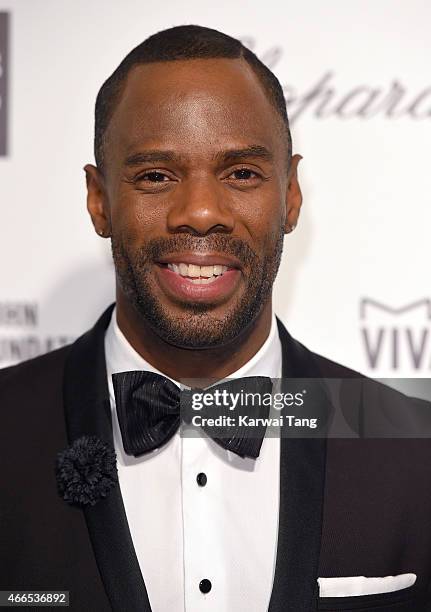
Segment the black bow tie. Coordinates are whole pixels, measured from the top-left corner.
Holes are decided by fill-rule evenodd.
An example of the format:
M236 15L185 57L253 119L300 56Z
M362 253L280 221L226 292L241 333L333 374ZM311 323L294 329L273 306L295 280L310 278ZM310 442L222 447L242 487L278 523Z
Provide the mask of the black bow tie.
M272 380L267 377L257 376L228 380L205 389L197 388L182 390L168 378L155 373L144 371L129 371L112 375L117 412L125 453L136 457L163 446L177 431L182 420L188 423L192 422L192 417L198 415L204 418L222 417L217 426L199 423L204 431L222 447L244 457L258 458L267 426L261 422L251 427L240 422L240 416L254 419L259 418L267 419L269 412L268 400L264 405L258 399L272 393ZM232 397L227 394L235 394L239 398L253 398L244 394L257 394L251 406L251 400L237 403L233 412L226 404L220 405L221 397ZM208 407L208 399L198 412L196 406L196 393L200 394L205 393L206 398L213 397L215 405ZM229 417L234 421L225 421Z

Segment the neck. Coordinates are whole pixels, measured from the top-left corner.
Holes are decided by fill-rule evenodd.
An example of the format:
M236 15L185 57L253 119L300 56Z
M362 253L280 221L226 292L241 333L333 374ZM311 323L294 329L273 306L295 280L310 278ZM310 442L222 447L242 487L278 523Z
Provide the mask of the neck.
M231 342L222 346L196 350L181 348L168 343L159 336L155 332L124 297L121 292L117 290L117 321L119 328L133 348L150 364L164 374L176 380L199 378L212 378L219 379L227 377L248 362L262 346L269 335L271 327L272 307L271 297L266 303L255 320L240 335Z

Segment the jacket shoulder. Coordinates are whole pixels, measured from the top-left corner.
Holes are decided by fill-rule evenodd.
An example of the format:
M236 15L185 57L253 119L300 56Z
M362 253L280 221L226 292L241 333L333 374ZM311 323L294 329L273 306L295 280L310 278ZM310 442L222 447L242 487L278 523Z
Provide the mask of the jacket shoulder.
M283 360L287 365L286 370L292 372L294 376L298 377L345 378L363 378L364 375L354 370L312 351L290 334L279 317L276 317L279 336L281 342L283 355Z
M319 354L310 351L310 352L318 367L321 372L323 377L332 378L367 378L364 374L345 366Z
M59 380L62 376L64 365L72 345L70 344L42 355L8 367L0 369L0 396L4 396L4 394L15 393L19 395L26 390L45 387L48 381L54 382Z

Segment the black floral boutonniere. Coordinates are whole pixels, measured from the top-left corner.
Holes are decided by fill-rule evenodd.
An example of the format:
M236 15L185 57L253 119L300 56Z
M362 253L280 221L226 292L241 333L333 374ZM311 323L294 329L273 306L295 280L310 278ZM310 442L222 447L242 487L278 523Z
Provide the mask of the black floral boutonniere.
M57 455L56 468L57 483L59 492L65 501L74 505L94 505L101 499L106 497L112 487L118 483L118 478L115 451L111 444L103 441L95 436L84 435L73 442L68 448Z

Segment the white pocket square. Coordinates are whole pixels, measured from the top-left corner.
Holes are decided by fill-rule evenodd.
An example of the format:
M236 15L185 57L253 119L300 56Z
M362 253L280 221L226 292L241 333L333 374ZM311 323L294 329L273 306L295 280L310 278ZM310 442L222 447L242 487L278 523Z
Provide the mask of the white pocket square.
M345 577L318 578L319 592L319 597L344 597L377 594L393 592L407 588L413 585L416 580L416 574L411 573L407 573L393 576L379 577L354 576Z

